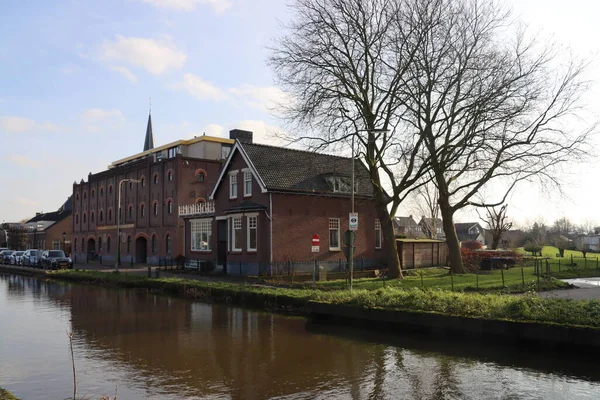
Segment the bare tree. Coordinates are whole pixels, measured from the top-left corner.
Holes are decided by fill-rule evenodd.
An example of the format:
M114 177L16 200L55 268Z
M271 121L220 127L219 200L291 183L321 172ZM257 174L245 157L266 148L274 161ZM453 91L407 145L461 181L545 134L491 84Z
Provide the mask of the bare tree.
M296 17L287 28L287 33L275 43L269 62L282 86L294 99L284 107L283 115L297 133L293 138L316 150L348 148L350 143L357 143L360 156L368 168L373 187L378 217L381 222L384 239L384 250L391 277L402 277L391 217L411 191L420 185L429 165L423 147L423 139L414 128L398 125L405 110L404 75L411 65L416 48L408 48L421 40L413 35L418 32L410 15L410 10L404 8L401 0L296 0L292 7Z
M566 217L561 217L555 221L552 227L552 230L556 235L561 236L569 237L573 233L575 229L575 225Z
M492 241L491 248L496 249L498 248L503 234L511 229L514 224L508 220L507 213L507 203L499 208L495 207L486 207L486 211L485 220L487 226L486 229L489 230L492 236Z
M580 226L580 230L582 234L586 235L593 234L595 230L596 224L595 220L590 219L585 219L581 224Z
M439 204L449 250L449 262L454 273L464 272L459 245L453 222L454 213L467 206L485 207L503 204L511 190L520 182L534 180L557 183L557 165L584 155L583 146L592 127L578 132L567 124L578 113L580 96L587 86L581 77L584 65L573 61L563 62L564 69L555 68L558 53L517 31L513 40L509 36L513 26L509 14L494 0L413 0L406 2L416 33L406 39L413 40L403 48L412 58L401 86L406 96L406 111L400 116L406 125L417 131L427 150L439 196ZM476 194L491 186L503 193L497 198L482 204L473 200Z
M440 211L438 201L438 191L433 182L429 182L415 190L413 194L416 209L422 217L421 222L426 225L423 228L423 233L430 239L436 239L437 237L438 222Z

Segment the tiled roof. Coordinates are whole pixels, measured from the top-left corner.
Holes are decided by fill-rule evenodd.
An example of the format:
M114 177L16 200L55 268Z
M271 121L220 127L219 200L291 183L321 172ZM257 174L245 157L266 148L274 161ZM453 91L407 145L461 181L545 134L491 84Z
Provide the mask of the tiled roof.
M30 223L42 221L52 221L57 222L62 220L72 214L72 210L61 210L63 211L58 211L36 215L34 218L30 219L27 223Z
M246 201L234 206L224 210L224 214L225 213L244 212L254 210L266 210L267 208L266 206L250 200L246 200Z
M349 192L335 192L325 178L338 177L346 178L346 182L351 183L352 159L348 158L300 150L256 144L240 143L253 164L268 190L309 193L319 193L344 196L350 196ZM355 159L355 180L358 186L355 192L357 196L372 197L373 191L368 170L362 162Z
M399 227L417 227L418 225L412 216L404 217L399 216L401 217L394 217L393 222Z
M458 233L463 232L468 233L468 230L472 227L479 224L476 222L471 222L469 223L456 223L454 224L456 232Z

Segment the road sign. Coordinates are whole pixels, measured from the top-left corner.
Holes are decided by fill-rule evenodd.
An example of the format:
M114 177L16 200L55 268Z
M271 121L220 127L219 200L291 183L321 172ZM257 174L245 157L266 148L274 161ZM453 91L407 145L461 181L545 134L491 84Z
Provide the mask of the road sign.
M350 246L354 245L356 238L356 233L355 231L347 230L344 233L344 245L346 246Z
M354 231L357 230L358 230L358 213L349 213L349 229Z
M319 252L320 250L320 240L319 235L316 234L312 236L312 252Z
M343 247L342 250L345 256L348 261L350 260L350 247ZM353 246L352 249L352 253L355 254L356 247Z

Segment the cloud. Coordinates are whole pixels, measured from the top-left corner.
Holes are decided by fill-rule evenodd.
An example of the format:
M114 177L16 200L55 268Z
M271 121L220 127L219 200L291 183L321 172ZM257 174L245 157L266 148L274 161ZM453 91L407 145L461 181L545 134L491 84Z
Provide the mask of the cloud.
M33 160L21 155L14 155L10 154L12 155L8 155L7 160L10 163L21 166L35 168L39 167L40 164L37 161Z
M270 125L266 122L262 120L243 120L236 123L227 125L227 132L233 129L247 130L253 132L253 142L277 146L283 146L288 143L280 137L284 134L282 129L276 126Z
M29 199L20 197L16 199L15 200L14 202L20 205L29 207L33 207L38 206L39 203L36 201Z
M23 133L33 131L45 131L54 132L62 130L59 126L49 122L39 123L31 119L19 117L11 116L0 116L0 132L17 133Z
M85 121L90 122L94 122L103 121L108 119L110 120L115 119L124 120L124 117L122 113L119 109L114 109L106 110L98 108L93 108L87 110L81 114L81 118Z
M220 101L225 99L227 95L223 90L193 74L189 73L184 75L184 81L174 87L186 90L190 94L200 100L205 100Z
M289 96L279 88L273 86L265 87L261 87L248 84L243 84L237 87L231 88L228 91L236 98L241 100L251 107L265 111L270 111L276 109L279 105L284 104L290 101Z
M183 11L194 11L197 5L206 5L212 8L217 14L221 14L231 7L232 4L230 0L141 0L142 2L153 5L157 7L176 10Z
M132 83L137 83L137 78L130 70L123 66L111 66L113 65L107 67L112 70L121 74L122 75Z
M115 66L114 63L126 63L134 66L143 68L154 75L159 75L171 69L181 68L187 59L187 55L178 49L169 41L158 41L153 39L134 37L125 37L118 34L114 41L105 41L100 48L99 57L102 60L110 64L109 68L125 75L128 79L135 76L126 68L121 66Z

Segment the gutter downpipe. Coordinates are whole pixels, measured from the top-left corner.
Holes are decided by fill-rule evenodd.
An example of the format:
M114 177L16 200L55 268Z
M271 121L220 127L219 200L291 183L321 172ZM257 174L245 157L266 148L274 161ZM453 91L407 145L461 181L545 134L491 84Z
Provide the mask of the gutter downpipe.
M269 202L270 214L269 218L270 222L270 257L269 261L270 261L271 274L272 274L273 262L273 208L272 197L272 193L269 193Z

